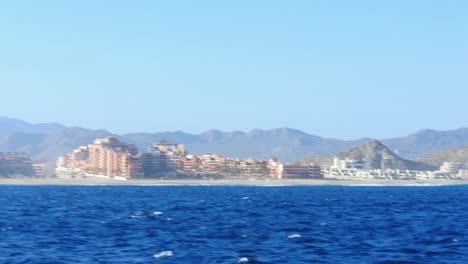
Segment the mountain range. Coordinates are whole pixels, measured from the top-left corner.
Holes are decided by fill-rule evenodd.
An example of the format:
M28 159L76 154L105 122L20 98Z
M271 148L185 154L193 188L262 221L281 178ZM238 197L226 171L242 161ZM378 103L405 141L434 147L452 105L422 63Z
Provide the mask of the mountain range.
M57 123L33 124L17 119L0 117L0 151L28 151L34 159L54 159L80 146L92 143L93 139L109 136L115 136L126 142L134 144L142 151L146 151L147 147L152 143L163 140L167 140L171 142L185 144L189 152L196 155L207 153L215 153L229 157L265 159L275 157L286 162L301 160L315 156L326 156L335 155L368 142L370 138L365 138L354 140L342 140L311 135L299 130L288 128L280 128L268 130L253 130L249 132L236 131L232 132L224 132L217 130L210 130L200 134L192 134L179 131L172 132L136 133L117 135L105 130L96 130L74 127L67 127ZM443 131L429 130L422 130L408 136L379 140L393 152L406 159L415 159L425 157L440 151L468 146L468 127L454 130Z

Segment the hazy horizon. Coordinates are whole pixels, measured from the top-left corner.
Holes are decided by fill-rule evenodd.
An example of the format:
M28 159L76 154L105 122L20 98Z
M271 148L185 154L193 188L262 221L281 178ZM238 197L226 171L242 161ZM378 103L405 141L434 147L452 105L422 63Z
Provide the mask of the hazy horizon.
M2 89L0 115L24 120L34 123L56 122L69 126L108 130L119 134L135 132L178 131L197 133L212 129L231 131L288 127L329 138L352 139L365 137L384 138L406 135L422 129L449 130L468 126L468 117L462 114L467 95L468 72L468 2L446 2L418 0L381 3L370 1L354 1L350 3L333 3L329 1L239 1L228 3L213 1L177 1L165 3L146 1L131 3L116 1L84 1L76 2L44 1L25 4L14 2L0 4L0 32L4 40L0 44L0 85Z

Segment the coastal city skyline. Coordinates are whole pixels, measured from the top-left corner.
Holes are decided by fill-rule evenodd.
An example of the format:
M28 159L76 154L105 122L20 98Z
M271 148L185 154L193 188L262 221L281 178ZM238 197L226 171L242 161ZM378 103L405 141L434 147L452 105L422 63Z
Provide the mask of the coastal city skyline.
M439 167L428 160L426 162L406 160L396 155L380 142L376 140L372 140L362 145L330 157L313 158L286 164L274 157L267 160L245 159L224 156L214 153L206 153L198 156L190 154L183 144L173 143L163 140L157 143L152 143L146 150L140 152L135 145L129 144L111 136L104 138L95 139L93 143L81 146L66 154L59 157L56 161L50 160L31 160L27 152L0 152L0 177L14 178L23 177L34 177L45 178L58 177L63 179L80 178L98 178L125 180L149 180L153 179L166 180L218 180L222 179L233 180L251 179L264 180L317 180L321 179L334 180L395 180L399 181L418 180L465 180L468 176L468 166L467 162L438 160Z
M327 1L296 1L292 3L267 1L224 3L214 1L157 3L145 0L137 4L111 1L82 1L78 2L44 1L27 5L18 2L2 3L0 10L0 32L5 40L0 45L0 86L7 88L2 91L0 115L20 118L36 123L57 121L66 125L98 129L105 128L117 133L165 131L181 130L192 133L215 129L226 131L292 127L312 134L347 139L363 137L382 138L406 134L425 128L444 130L467 126L468 120L461 113L466 98L468 39L467 2L418 1L381 2L359 1L352 4L340 4Z

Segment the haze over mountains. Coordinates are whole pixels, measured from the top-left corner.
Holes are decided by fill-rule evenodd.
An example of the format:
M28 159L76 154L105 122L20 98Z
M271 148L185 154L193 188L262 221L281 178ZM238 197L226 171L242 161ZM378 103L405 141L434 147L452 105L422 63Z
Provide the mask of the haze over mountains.
M39 124L31 124L21 120L9 118L0 118L0 151L28 151L34 159L54 159L82 145L89 144L96 138L114 135L127 142L137 145L142 151L146 150L149 144L163 140L185 144L191 154L215 153L230 157L264 159L276 157L283 161L288 162L302 160L312 156L328 156L337 154L368 142L368 137L356 140L345 140L326 138L308 134L299 130L288 128L282 128L267 130L255 130L248 132L224 132L216 130L212 130L199 134L192 134L179 131L174 132L136 133L117 135L105 130L95 130L73 127L66 127L57 123ZM448 149L468 146L468 127L446 131L423 130L407 136L381 140L381 142L398 155L410 159L415 159Z

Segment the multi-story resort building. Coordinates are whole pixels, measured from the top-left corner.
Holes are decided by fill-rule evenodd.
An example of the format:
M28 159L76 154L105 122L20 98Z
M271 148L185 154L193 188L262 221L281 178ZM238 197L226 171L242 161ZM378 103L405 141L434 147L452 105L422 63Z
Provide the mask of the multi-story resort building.
M143 171L141 161L138 155L138 150L135 146L121 142L116 137L108 137L101 139L96 139L93 144L87 146L83 146L63 157L59 158L57 165L67 169L68 172L109 176L118 176L127 178L134 177L143 177Z
M201 171L205 174L210 174L214 175L222 173L223 169L225 166L225 158L217 155L215 154L206 154L199 157L200 159Z
M184 174L189 175L195 175L199 173L200 173L201 164L201 160L197 157L192 155L186 155L186 156L180 159L178 165L179 170L178 171Z
M270 174L267 170L267 163L263 161L259 161L252 159L248 159L240 162L240 172L242 176L257 178L267 177Z
M144 171L146 176L160 176L163 174L172 173L176 173L179 168L181 162L187 154L186 150L184 145L180 144L173 144L166 141L161 141L161 142L153 144L148 148L149 152L142 154L142 160Z

